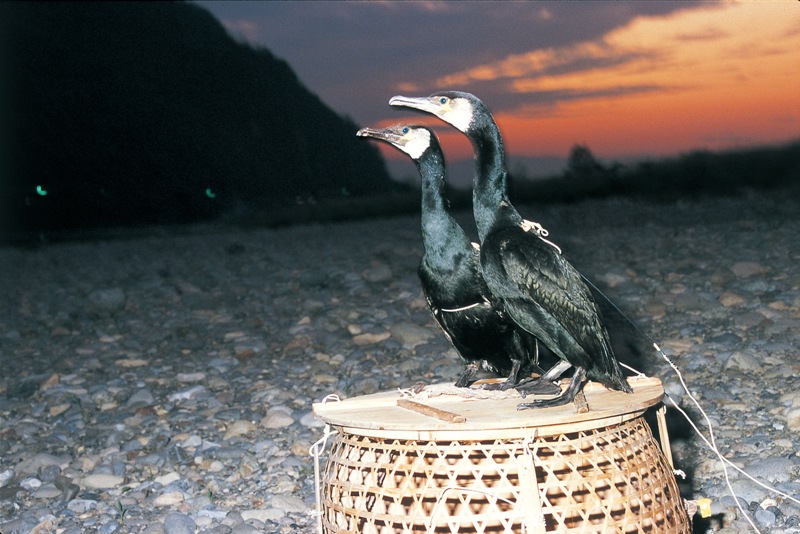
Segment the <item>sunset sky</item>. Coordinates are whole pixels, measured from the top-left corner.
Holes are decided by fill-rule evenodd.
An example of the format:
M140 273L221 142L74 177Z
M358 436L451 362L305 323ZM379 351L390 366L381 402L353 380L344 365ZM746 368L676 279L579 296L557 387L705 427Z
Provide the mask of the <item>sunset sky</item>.
M235 38L266 48L290 64L304 84L333 109L362 125L380 125L409 120L438 126L443 124L419 114L393 109L386 104L392 95L424 96L444 88L474 92L491 108L502 132L510 159L547 156L565 157L574 143L586 144L603 161L674 155L699 148L720 149L779 143L800 137L800 2L786 2L502 2L196 2L216 16ZM449 161L471 158L470 146L456 131L444 126L438 129ZM386 157L403 159L398 152L383 148Z

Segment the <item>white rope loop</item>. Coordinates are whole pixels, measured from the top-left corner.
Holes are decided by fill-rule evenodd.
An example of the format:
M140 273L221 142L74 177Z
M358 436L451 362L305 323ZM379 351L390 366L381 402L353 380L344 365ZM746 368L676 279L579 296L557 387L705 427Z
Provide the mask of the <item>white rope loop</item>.
M543 241L554 248L558 252L559 256L562 252L560 248L554 243L544 238L549 235L549 231L544 228L540 223L523 219L520 225L522 229L526 232L532 232L536 235Z
M309 515L316 516L317 520L317 528L318 534L323 534L322 518L323 514L321 500L320 475L320 458L326 447L328 438L338 432L331 430L330 425L326 424L322 437L309 448L309 455L313 457L314 462L316 511L309 511ZM339 396L335 394L328 394L322 401L323 404L330 401L339 402L340 400Z

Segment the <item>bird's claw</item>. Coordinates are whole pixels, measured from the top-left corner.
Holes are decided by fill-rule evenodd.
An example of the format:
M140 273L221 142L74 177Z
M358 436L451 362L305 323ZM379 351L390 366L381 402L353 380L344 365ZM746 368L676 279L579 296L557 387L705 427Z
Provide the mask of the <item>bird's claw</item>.
M504 391L515 388L516 384L510 380L505 380L498 382L490 382L484 383L480 385L480 389L491 391Z
M521 382L516 385L515 388L524 399L528 395L557 395L562 392L561 388L556 384L547 380L536 379Z
M560 406L570 403L573 400L566 396L562 396L549 399L539 399L524 403L517 404L517 410L520 411L528 409L532 409L549 407Z

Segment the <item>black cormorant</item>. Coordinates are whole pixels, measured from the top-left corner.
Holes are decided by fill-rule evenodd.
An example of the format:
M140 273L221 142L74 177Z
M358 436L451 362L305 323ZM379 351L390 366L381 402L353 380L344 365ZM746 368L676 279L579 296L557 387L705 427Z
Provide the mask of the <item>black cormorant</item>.
M488 290L480 272L479 247L472 242L448 211L444 157L436 135L426 127L411 125L399 125L382 129L362 128L356 135L385 141L408 155L415 163L421 176L421 222L424 251L418 272L426 299L435 319L467 365L455 385L462 387L468 386L479 367L508 378L504 385L513 386L523 377L529 377L532 370L538 370L536 339L527 332L514 326L490 304L487 298Z
M572 401L587 377L615 390L631 392L611 347L607 332L601 321L595 301L580 274L561 254L557 247L545 239L523 219L508 199L504 149L499 130L488 108L476 97L469 93L448 91L421 98L392 97L390 105L409 107L433 114L458 129L469 138L474 150L476 167L473 185L473 209L481 245L481 271L491 293L491 301L515 323L535 336L562 360L541 378L553 380L571 366L575 366L575 374L570 385L564 393L554 398L519 404L518 409L561 405ZM523 383L517 388L524 392L526 387Z

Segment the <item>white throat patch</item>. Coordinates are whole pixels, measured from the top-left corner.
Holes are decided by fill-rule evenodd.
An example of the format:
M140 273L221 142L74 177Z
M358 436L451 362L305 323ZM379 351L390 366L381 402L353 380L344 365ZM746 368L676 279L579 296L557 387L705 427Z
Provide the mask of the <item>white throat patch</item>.
M421 129L414 129L404 136L406 142L399 148L408 154L413 160L418 160L421 156L430 146L431 142L430 137L430 133L428 130L420 128Z
M472 104L469 100L462 98L451 99L451 105L445 116L440 117L463 133L466 133L473 120L474 109Z

